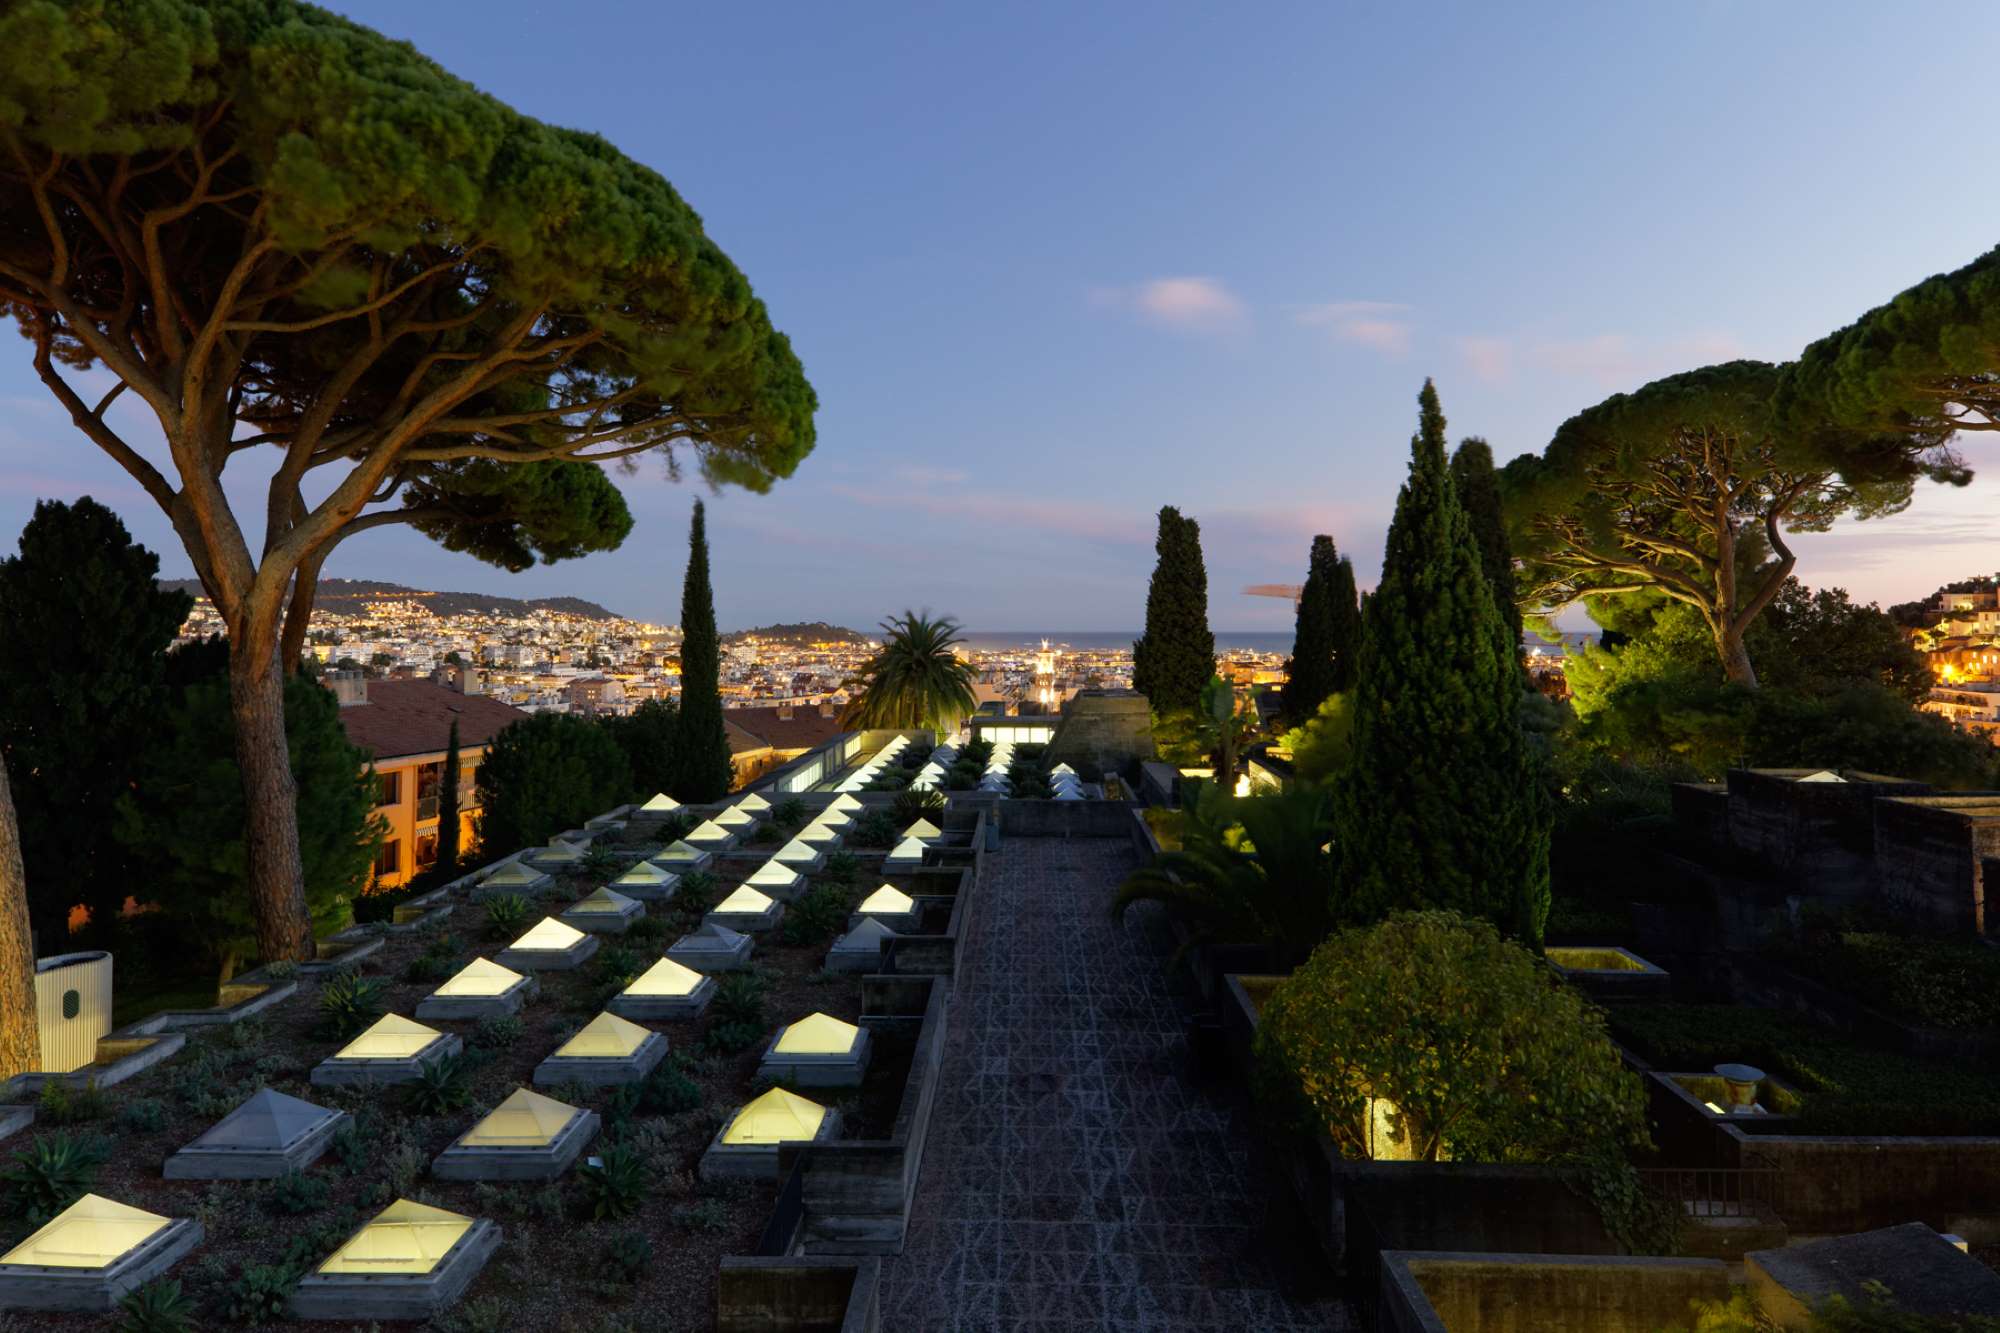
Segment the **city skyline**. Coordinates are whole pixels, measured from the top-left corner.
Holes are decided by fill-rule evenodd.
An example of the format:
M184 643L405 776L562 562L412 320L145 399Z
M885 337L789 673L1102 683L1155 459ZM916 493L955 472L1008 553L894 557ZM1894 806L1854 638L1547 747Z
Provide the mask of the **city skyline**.
M520 4L410 11L372 1L339 6L532 114L603 133L699 203L713 237L751 272L822 396L818 450L766 497L730 491L710 501L718 617L728 628L819 618L866 630L904 606L928 606L980 629L1134 628L1152 563L1153 510L1173 502L1202 522L1214 625L1233 632L1283 631L1291 608L1240 594L1245 584L1299 581L1312 534L1330 531L1372 584L1423 377L1436 376L1454 437L1483 433L1502 459L1540 448L1560 421L1611 392L1730 355L1780 359L1928 274L1961 265L1986 248L1976 182L1955 188L1956 207L1911 210L1902 191L1853 188L1853 162L1873 156L1909 180L1956 178L1954 126L1976 112L1967 82L1942 84L1917 105L1869 70L1923 59L1926 25L1852 6L1835 22L1797 24L1787 7L1616 17L1578 10L1533 31L1474 9L1379 17L1272 8L1252 29L1188 8L1136 27L1111 14L924 15L890 12L621 16L630 39L607 48L575 26L522 43L538 9ZM406 534L372 534L342 547L325 572L524 596L589 595L648 621L675 620L692 487L669 485L650 464L620 480L639 524L622 550L510 576ZM1992 452L1976 439L1964 451L1980 477L1965 491L1923 488L1907 513L1799 540L1801 578L1887 604L1999 564ZM122 472L74 432L21 357L0 363L0 531L19 531L36 499L93 495L115 508L173 577L191 572L167 523ZM670 117L642 63L665 42L711 54L677 66ZM753 54L761 76L748 97L733 55ZM2000 16L1956 17L1968 41Z

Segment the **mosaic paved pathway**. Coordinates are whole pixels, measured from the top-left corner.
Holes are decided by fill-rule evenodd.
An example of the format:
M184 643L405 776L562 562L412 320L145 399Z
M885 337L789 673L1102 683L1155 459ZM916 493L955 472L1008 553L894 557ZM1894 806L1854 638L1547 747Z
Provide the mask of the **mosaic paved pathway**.
M1241 1114L1184 1082L1185 1040L1155 945L1144 929L1112 922L1106 909L1111 889L1135 863L1129 845L1114 839L1014 839L989 859L951 1018L944 1077L903 1256L885 1260L884 1326L899 1333L940 1333L944 1330L1326 1330L1352 1327L1343 1306L1331 1299L1292 1299L1283 1294L1265 1228L1271 1211Z

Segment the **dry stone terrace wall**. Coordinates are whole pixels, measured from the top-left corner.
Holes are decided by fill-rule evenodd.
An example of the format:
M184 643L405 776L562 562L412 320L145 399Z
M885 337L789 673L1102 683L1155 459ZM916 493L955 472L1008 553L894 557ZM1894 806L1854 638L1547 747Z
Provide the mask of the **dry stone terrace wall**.
M1925 927L1965 932L1990 931L1993 924L1987 919L1982 859L2000 855L2000 797L1962 797L1936 796L1877 802L1874 817L1877 882L1884 901Z

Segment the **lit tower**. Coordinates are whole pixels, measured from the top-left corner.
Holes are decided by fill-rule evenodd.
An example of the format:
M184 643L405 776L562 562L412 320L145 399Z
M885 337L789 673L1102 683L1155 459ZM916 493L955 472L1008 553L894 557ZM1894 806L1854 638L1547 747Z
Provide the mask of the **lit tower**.
M1043 639L1035 658L1035 697L1046 712L1053 712L1056 704L1056 654L1047 639Z

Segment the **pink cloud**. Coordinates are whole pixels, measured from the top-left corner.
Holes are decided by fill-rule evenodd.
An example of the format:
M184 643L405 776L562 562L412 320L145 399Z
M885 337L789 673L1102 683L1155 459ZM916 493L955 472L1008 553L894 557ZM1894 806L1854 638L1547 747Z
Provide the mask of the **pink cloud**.
M1222 333L1236 332L1248 324L1248 306L1217 278L1200 276L1156 278L1129 289L1099 287L1089 292L1089 303L1096 308L1130 309L1149 324L1185 332Z
M1369 347L1388 355L1401 355L1409 352L1412 326L1404 316L1411 308L1401 303L1359 300L1313 304L1297 312L1297 322L1306 326L1328 328L1337 338Z
M1459 346L1469 371L1479 381L1489 384L1502 384L1512 378L1513 348L1507 339L1495 337L1464 337L1459 340Z

